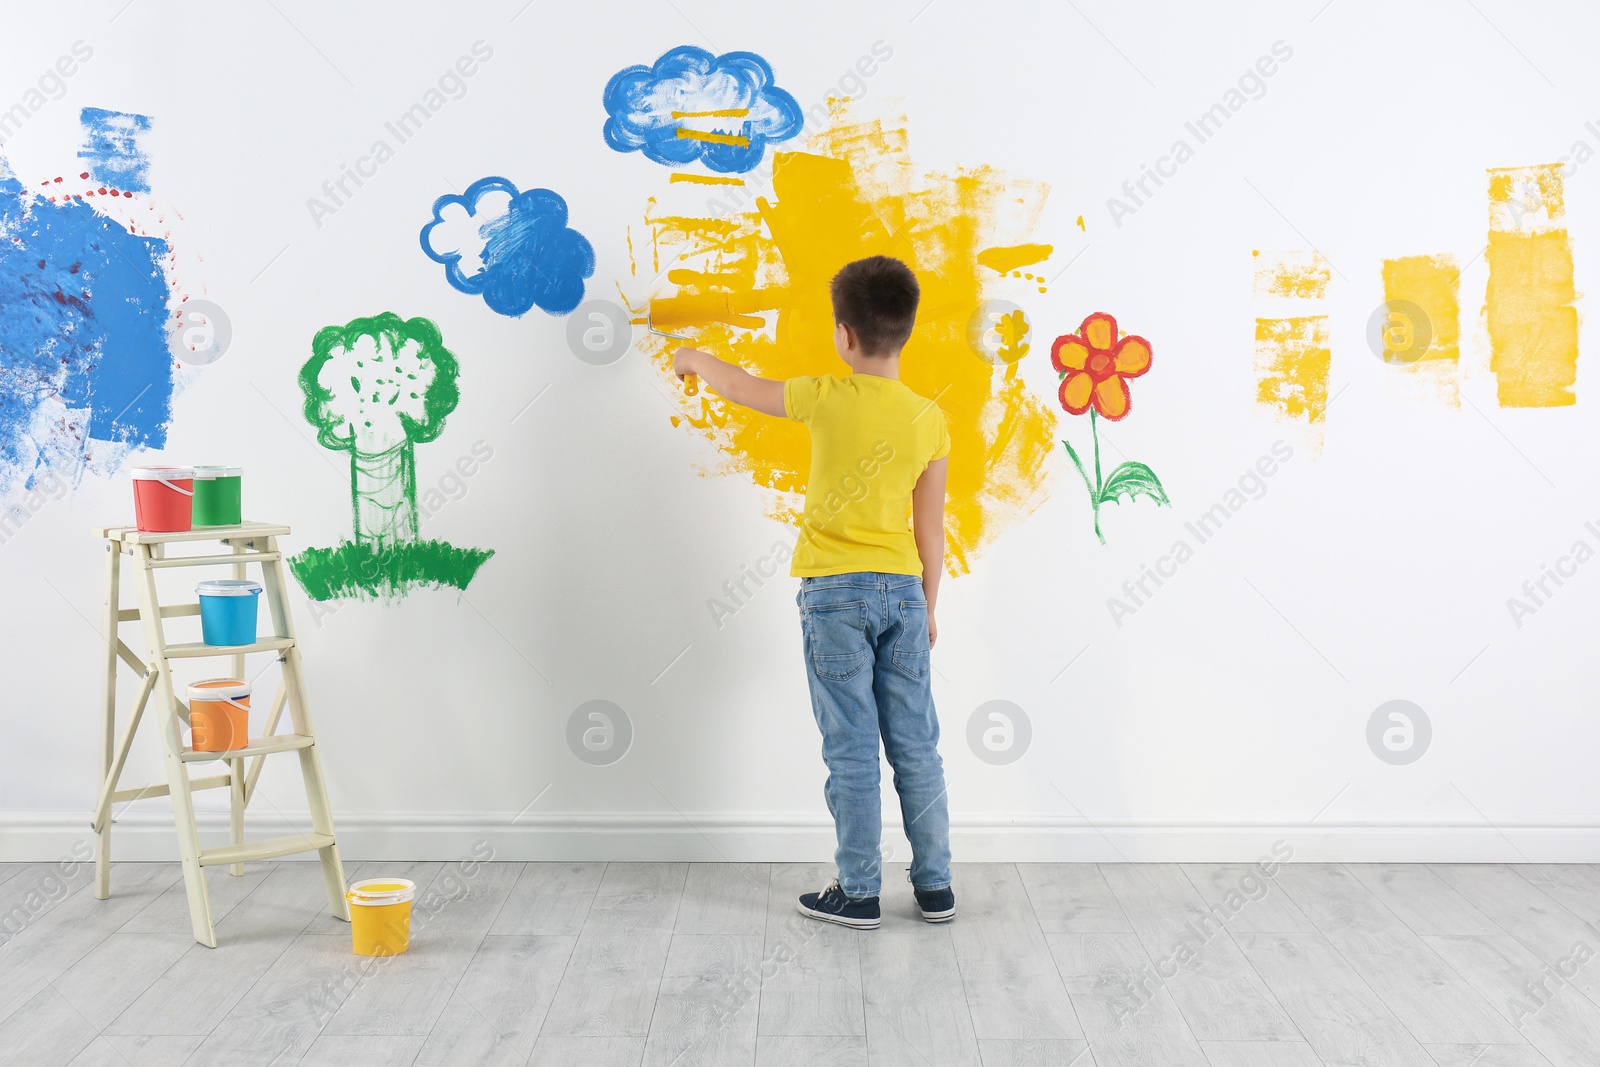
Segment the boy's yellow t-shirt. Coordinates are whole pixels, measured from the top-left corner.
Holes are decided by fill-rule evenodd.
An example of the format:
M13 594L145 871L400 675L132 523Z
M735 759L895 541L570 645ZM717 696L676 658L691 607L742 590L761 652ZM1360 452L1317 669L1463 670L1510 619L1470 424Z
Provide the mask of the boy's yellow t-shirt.
M950 441L945 418L938 406L895 379L863 374L840 376L795 377L784 382L784 399L786 414L809 427L812 443L810 474L791 576L812 577L864 571L922 576L922 569L911 526L911 495L927 464L949 454Z

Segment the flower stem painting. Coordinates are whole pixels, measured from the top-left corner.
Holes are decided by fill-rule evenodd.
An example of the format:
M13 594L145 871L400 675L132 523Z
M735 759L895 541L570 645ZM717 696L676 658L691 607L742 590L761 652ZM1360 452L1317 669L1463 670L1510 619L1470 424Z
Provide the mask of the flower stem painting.
M1115 317L1098 311L1084 319L1077 334L1058 337L1051 348L1052 363L1062 379L1057 396L1063 409L1073 415L1088 414L1093 445L1094 476L1092 481L1077 451L1069 441L1062 442L1090 495L1096 536L1105 545L1099 514L1100 507L1125 495L1132 500L1143 494L1162 506L1171 505L1167 493L1153 470L1143 462L1125 461L1103 477L1097 420L1121 421L1131 411L1132 401L1128 380L1147 373L1154 357L1149 341L1134 335L1120 336Z
M417 586L466 588L492 551L458 548L442 541L418 540L415 445L436 440L459 400L457 362L432 321L386 313L319 330L313 341L313 353L299 375L306 419L317 429L319 444L350 455L353 539L332 548L310 548L290 560L291 569L311 599L320 601L353 596L399 596Z

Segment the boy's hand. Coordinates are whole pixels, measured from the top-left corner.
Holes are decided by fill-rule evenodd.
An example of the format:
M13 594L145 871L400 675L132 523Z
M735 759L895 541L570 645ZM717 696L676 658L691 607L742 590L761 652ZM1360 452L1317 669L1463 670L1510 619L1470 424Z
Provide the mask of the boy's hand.
M937 638L937 627L934 613L931 606L928 613L928 624L930 649L936 644Z
M689 347L680 347L674 352L673 370L678 378L682 379L689 375L700 373L696 365L698 357L703 354L697 350Z
M779 417L786 416L783 381L760 378L707 352L686 346L674 350L673 371L680 380L692 375L702 378L718 396L736 404Z

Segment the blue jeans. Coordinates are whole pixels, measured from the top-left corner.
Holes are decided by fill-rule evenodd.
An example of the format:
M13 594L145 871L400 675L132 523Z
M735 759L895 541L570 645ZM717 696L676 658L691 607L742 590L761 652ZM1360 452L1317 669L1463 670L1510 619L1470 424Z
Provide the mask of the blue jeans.
M919 576L863 572L802 579L798 596L808 681L828 773L824 796L836 824L838 880L847 897L877 896L881 887L881 811L879 737L893 772L905 829L913 851L911 880L918 889L940 889L951 885L948 806L941 758L938 752L939 726L931 692L927 606Z

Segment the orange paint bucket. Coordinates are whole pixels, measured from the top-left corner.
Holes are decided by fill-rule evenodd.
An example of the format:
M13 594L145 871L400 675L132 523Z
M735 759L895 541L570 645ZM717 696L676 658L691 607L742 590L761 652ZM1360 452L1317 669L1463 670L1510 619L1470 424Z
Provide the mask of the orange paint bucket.
M188 687L192 749L198 751L223 752L245 747L248 742L248 721L251 687L246 681L234 678L217 678L198 682Z
M409 945L409 928L415 884L409 880L393 878L375 878L353 882L345 898L351 907L353 952L365 956L388 956L405 952Z

